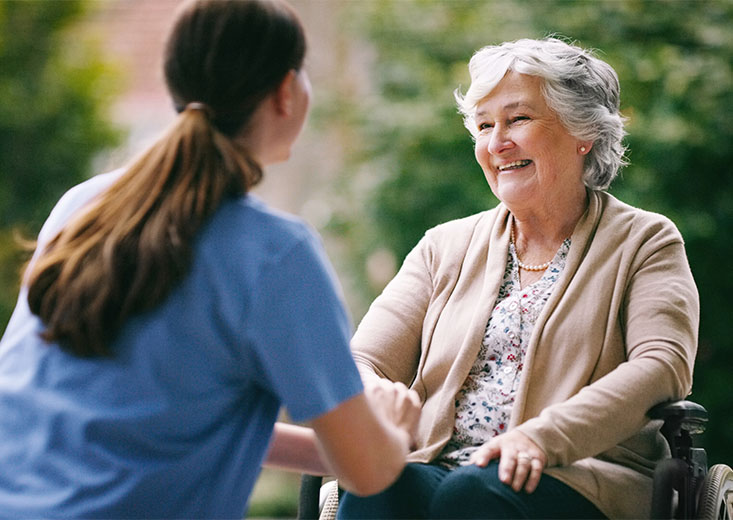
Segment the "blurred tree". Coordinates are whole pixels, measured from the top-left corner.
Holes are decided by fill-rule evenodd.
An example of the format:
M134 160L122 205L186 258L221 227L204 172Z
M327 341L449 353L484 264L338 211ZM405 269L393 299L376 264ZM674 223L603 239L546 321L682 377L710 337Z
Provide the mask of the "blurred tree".
M398 264L431 225L492 207L496 202L475 162L470 138L457 113L451 92L458 86L468 87L467 62L473 52L484 45L522 38L557 34L577 40L581 46L599 49L599 55L618 70L622 87L622 110L629 118L630 165L612 187L612 192L626 202L670 216L682 231L702 300L701 338L693 398L708 407L712 420L704 440L711 461L733 462L733 448L728 441L733 425L733 410L729 395L733 342L726 323L732 307L726 294L733 291L733 275L724 262L733 255L733 185L730 181L732 111L733 3L724 1L644 0L525 0L488 2L478 1L385 0L371 3L366 15L355 16L376 48L372 75L377 85L374 95L359 100L360 125L364 128L365 143L352 174L344 176L344 190L354 187L348 207L333 218L332 229L344 235L353 254L354 268L366 283L369 279L364 268L375 251L391 250ZM365 284L368 300L381 290L380 283Z
M18 275L22 256L12 236L11 228L19 228L25 236L34 236L53 205L63 192L89 175L91 161L100 150L118 142L122 134L107 121L105 111L114 95L116 75L102 60L95 45L82 35L76 33L74 24L89 10L89 3L79 0L68 0L61 2L3 0L0 5L0 285L0 331L4 330L17 293Z

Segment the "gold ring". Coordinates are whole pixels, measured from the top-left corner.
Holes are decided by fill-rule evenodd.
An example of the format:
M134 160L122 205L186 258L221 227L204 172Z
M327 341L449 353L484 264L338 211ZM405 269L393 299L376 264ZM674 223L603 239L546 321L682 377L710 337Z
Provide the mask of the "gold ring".
M519 452L517 455L517 460L520 461L530 461L534 458L528 454L524 452Z

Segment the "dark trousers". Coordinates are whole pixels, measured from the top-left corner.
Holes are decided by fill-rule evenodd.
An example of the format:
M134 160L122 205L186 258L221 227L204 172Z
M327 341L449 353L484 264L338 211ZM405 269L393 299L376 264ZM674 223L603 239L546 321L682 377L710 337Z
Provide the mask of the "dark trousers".
M522 491L517 493L498 479L498 462L493 462L484 468L473 465L463 466L450 470L437 465L410 463L395 483L383 492L369 497L359 497L346 492L341 500L337 519L430 519L434 518L513 519L523 518L534 519L604 519L604 515L589 501L570 487L547 475L543 475L537 488L531 495Z

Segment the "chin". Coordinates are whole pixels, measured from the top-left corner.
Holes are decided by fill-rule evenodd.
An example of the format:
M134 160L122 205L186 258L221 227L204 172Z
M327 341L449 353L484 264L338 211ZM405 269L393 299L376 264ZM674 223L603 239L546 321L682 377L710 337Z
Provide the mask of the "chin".
M289 151L284 152L268 157L266 161L264 161L264 165L272 165L281 163L286 162L290 159L291 155L290 149Z

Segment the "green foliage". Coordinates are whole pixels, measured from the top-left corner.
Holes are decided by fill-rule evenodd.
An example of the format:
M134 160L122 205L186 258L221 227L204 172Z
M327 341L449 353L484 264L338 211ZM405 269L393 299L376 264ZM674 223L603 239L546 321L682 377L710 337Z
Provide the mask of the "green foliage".
M3 319L0 331L4 330L4 324L10 316L15 305L15 298L18 294L20 275L20 267L28 255L24 253L19 246L19 240L17 236L8 229L0 229L0 288L2 288L3 293L0 299L0 315Z
M0 331L4 328L17 292L17 272L20 267L19 249L10 238L10 228L21 227L25 236L34 236L53 205L63 192L89 175L91 162L99 150L117 143L122 135L108 123L105 111L115 93L113 71L103 63L96 47L82 35L72 33L77 28L74 24L88 9L86 2L74 0L56 1L7 0L0 3L0 232L2 236L2 263L3 277L0 288Z
M357 272L372 252L384 248L392 250L399 262L429 227L449 219L464 216L496 204L474 159L468 132L463 128L452 95L454 88L468 85L467 62L475 49L507 40L556 34L574 39L582 46L593 48L619 72L622 89L622 110L629 119L629 165L610 190L623 201L670 216L685 237L690 263L700 291L702 306L700 343L693 398L707 407L712 419L704 440L711 461L733 462L733 449L728 441L733 425L733 406L729 397L733 344L727 320L732 309L727 294L733 292L733 273L723 262L733 256L732 110L733 2L698 0L577 0L455 1L399 0L356 4L362 28L377 48L373 74L377 82L377 95L359 101L366 146L360 152L358 166L344 180L356 188L351 205L332 222L349 242ZM373 298L381 287L371 286L365 298Z
M293 518L297 515L300 477L298 474L267 468L263 468L252 494L246 518Z
M473 155L471 143L466 137L462 124L452 112L449 118L445 118L444 132L418 131L401 145L401 160L397 165L396 175L386 178L374 195L374 199L369 216L380 230L384 231L383 239L386 246L392 250L398 258L403 258L409 251L427 228L442 222L484 210L492 196L480 172L473 168L466 168L462 163Z

